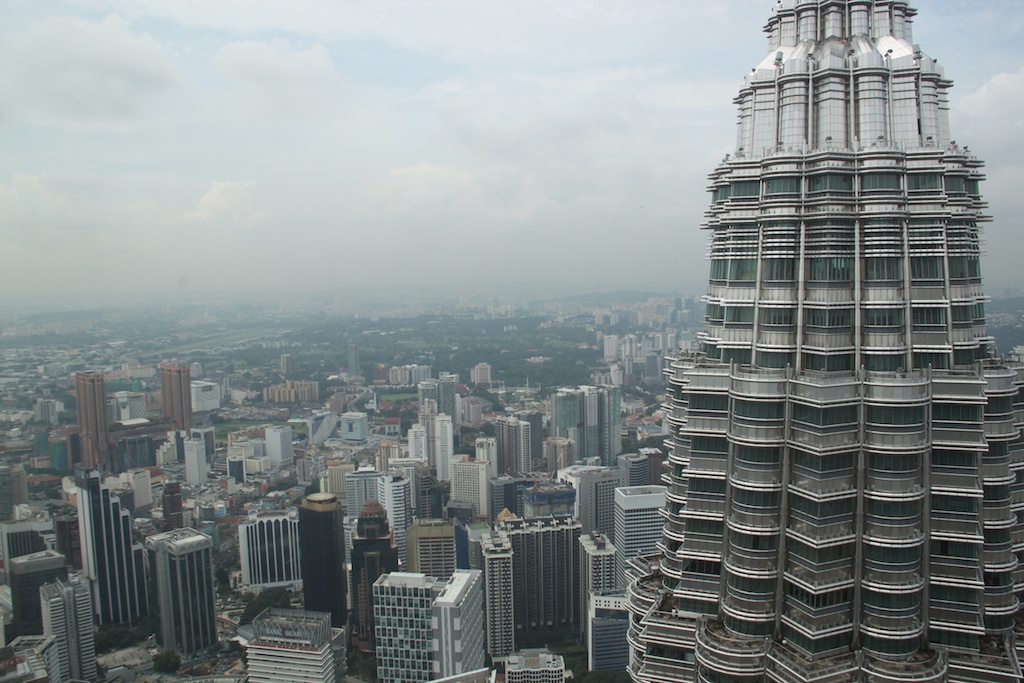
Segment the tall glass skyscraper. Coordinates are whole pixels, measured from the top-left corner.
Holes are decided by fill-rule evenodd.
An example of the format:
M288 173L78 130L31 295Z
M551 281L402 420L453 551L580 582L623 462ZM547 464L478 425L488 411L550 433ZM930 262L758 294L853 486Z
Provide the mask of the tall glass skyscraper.
M779 0L766 26L769 54L746 78L740 96L737 147L710 175L710 274L700 349L674 359L669 374L672 436L665 524L659 554L634 561L629 590L633 679L646 682L1020 681L1014 627L1024 580L1019 560L1024 550L1024 443L1021 438L1024 371L998 362L986 332L979 260L979 223L988 219L979 192L981 162L949 136L947 92L952 83L911 37L912 8L902 0Z

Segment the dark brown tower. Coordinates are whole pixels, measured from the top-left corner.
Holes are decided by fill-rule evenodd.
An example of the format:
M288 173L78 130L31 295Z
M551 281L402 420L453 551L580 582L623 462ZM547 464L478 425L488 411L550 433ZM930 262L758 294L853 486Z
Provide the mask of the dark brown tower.
M93 468L105 472L110 472L109 451L109 437L106 407L106 397L104 375L99 372L81 372L76 375L76 396L83 464L88 468Z
M177 365L166 363L160 365L161 385L161 396L164 415L172 420L174 429L190 431L192 427L192 413L190 367L186 365Z
M399 559L385 509L378 500L369 500L362 507L357 524L357 530L352 549L352 580L354 596L353 605L353 641L363 651L374 652L375 642L372 591L373 584L382 574L399 571Z
M176 481L168 481L164 486L162 502L163 506L163 531L169 531L184 527L183 510L181 491L181 484Z

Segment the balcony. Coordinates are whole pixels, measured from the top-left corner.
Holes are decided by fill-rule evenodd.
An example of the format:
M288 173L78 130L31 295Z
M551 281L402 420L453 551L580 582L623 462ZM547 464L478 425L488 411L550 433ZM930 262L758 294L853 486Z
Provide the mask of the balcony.
M865 656L862 665L862 669L866 675L866 683L939 683L946 680L948 671L947 656L946 652L931 650L920 650L908 659L896 661L879 659L869 655Z
M749 639L731 636L719 620L702 617L698 624L696 635L696 659L698 663L720 673L733 676L754 676L763 672L766 642L764 638Z

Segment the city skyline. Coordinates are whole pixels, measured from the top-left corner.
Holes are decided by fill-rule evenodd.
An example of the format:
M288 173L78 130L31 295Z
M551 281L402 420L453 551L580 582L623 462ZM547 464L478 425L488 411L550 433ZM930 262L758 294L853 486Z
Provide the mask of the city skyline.
M462 6L456 3L279 7L268 5L242 10L230 2L194 4L10 3L0 9L2 161L0 165L1 286L23 301L112 301L129 280L133 296L200 297L211 292L366 291L377 285L373 274L386 266L389 286L445 289L533 287L568 292L636 286L636 276L618 255L628 243L644 264L646 290L698 290L703 270L706 171L731 150L736 116L729 102L742 73L763 56L762 18L771 2L678 3L627 9L611 3ZM914 24L922 45L939 45L956 83L951 99L953 128L988 165L983 191L997 220L988 229L984 272L991 291L1016 286L1011 257L1019 245L1012 218L1024 208L1011 181L1019 172L1020 127L1015 124L1024 79L1020 5L1012 2L933 2ZM436 270L427 284L397 275L442 258L458 267ZM81 282L75 264L85 260L110 263ZM189 255L153 270L152 256L176 250ZM290 262L302 262L303 277L296 281ZM479 258L481 246L501 259ZM233 270L259 272L258 282ZM227 253L237 268L220 267Z

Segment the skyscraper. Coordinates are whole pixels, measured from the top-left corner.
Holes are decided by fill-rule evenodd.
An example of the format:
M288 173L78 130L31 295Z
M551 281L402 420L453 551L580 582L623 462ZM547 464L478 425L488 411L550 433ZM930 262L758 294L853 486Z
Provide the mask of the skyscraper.
M184 449L185 455L184 459L186 482L189 486L196 487L206 484L208 472L208 466L205 442L199 438L190 438L184 441Z
M190 431L192 427L192 412L190 366L164 363L160 365L161 391L161 397L164 416L170 419L174 430Z
M507 535L492 530L481 538L481 549L485 580L485 588L486 652L493 660L504 657L515 649L514 593L513 576L513 550Z
M108 426L106 403L105 380L103 373L90 371L76 374L75 380L78 420L81 443L83 465L92 468L97 468L105 472L110 472Z
M980 273L978 223L987 220L979 191L981 161L950 139L946 75L913 41L910 25L916 11L900 0L780 1L767 22L768 54L748 75L740 91L737 147L711 174L712 204L707 214L711 263L701 348L672 360L670 371L672 446L662 554L638 561L630 587L632 674L635 681L1017 681L1021 676L1012 635L1018 606L1021 523L1012 509L1022 498L1015 476L1024 460L1018 420L1023 373L990 357Z
M122 507L119 497L111 493L97 470L78 469L76 475L78 518L82 556L83 572L93 590L93 605L100 624L134 623L148 612L143 552L143 546L133 541L130 512Z
M71 575L66 582L59 579L40 588L40 598L42 610L43 633L55 639L60 671L56 676L51 670L51 680L68 681L73 679L90 681L95 679L97 674L92 599L88 585L76 575Z
M303 583L304 606L330 613L330 625L336 628L343 628L347 625L348 605L346 592L348 587L345 569L344 537L342 511L336 495L329 493L313 493L304 498L299 509L299 542Z
M370 500L365 503L358 518L356 535L353 540L351 562L352 568L353 606L352 615L353 639L363 651L374 652L374 637L373 584L382 574L399 571L398 551L395 547L386 512L378 500Z
M551 397L551 417L550 436L574 439L576 446L576 457L580 459L598 458L602 465L614 465L621 450L621 389L613 386L581 386L574 388L561 388Z
M217 644L216 611L212 538L197 530L185 528L153 535L146 540L146 546L150 551L156 577L160 624L158 639L163 650L176 652L186 660Z
M454 443L455 437L454 426L451 415L445 414L439 414L434 417L433 444L431 450L434 456L438 481L449 481L451 477L451 461L454 454Z

